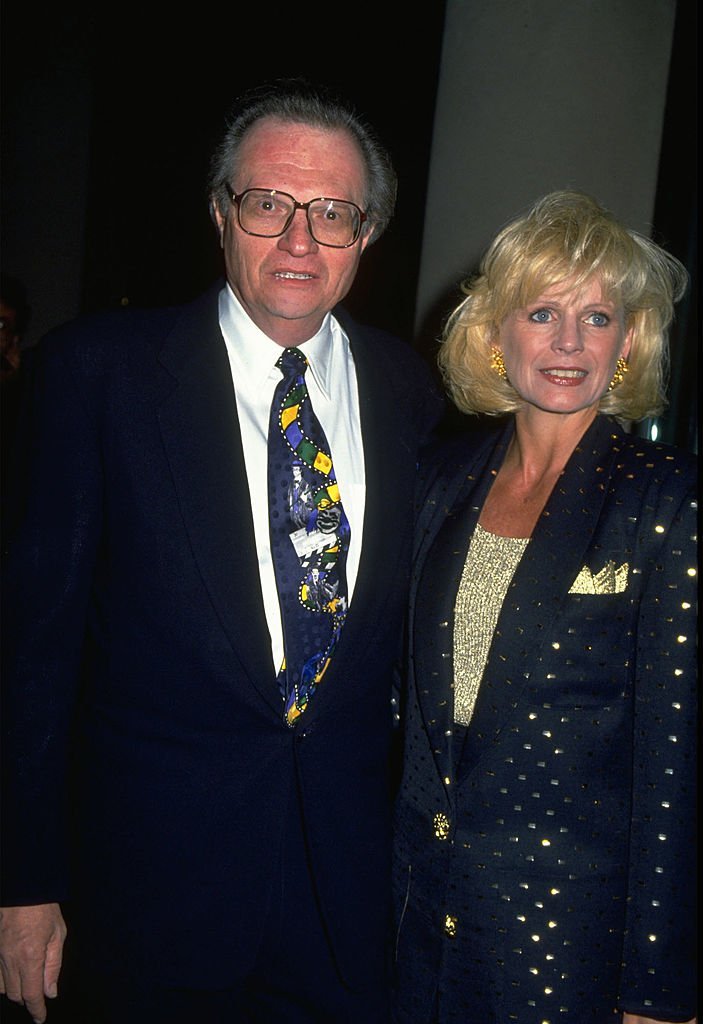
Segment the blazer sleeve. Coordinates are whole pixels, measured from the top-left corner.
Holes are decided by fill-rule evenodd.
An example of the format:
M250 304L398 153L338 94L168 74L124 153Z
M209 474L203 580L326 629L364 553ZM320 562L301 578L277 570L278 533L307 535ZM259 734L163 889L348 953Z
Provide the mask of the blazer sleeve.
M683 471L689 482L683 491L675 470L660 486L658 496L644 505L639 539L648 550L642 563L645 579L641 599L636 646L633 780L629 886L619 1009L672 1021L686 1021L695 1014L696 858L695 854L697 703L696 615L697 588L695 471Z

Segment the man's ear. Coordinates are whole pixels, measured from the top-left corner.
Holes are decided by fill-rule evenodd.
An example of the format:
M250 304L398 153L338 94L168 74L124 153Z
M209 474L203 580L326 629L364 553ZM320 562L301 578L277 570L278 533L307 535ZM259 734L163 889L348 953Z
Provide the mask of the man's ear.
M369 224L366 231L362 231L361 238L361 251L363 252L367 246L371 243L375 233L375 224Z
M225 219L220 210L217 202L214 198L210 200L210 215L217 229L221 247L224 245L224 235Z

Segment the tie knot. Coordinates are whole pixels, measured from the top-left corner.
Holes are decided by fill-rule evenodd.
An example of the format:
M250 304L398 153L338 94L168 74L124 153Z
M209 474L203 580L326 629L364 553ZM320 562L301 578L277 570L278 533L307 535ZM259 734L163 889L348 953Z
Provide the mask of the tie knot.
M308 366L308 361L305 355L295 346L291 346L286 348L275 364L287 375L293 373L300 373L304 374Z

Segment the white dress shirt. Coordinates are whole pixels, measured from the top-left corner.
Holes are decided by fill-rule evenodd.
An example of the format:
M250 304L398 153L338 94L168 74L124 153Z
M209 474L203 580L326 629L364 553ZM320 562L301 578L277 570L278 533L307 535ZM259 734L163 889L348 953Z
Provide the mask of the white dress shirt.
M219 321L228 352L237 405L253 519L263 601L270 635L274 668L277 672L283 660L283 632L270 546L267 480L267 441L270 409L275 389L283 374L275 365L283 350L253 323L227 284L219 295ZM365 500L365 479L356 374L348 338L335 318L328 313L318 332L299 346L309 361L306 381L311 403L327 437L333 455L334 467L342 501L350 526L350 542L346 568L349 604L352 598L360 558Z

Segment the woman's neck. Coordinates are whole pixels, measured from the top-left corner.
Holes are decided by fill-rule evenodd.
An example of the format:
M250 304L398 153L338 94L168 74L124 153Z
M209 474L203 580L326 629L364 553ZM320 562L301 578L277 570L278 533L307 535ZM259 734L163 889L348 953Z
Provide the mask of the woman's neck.
M516 428L503 461L481 511L479 522L487 531L503 536L529 538L557 482L575 448L594 419L597 412L589 410L590 416L571 414L567 417L551 414L533 415L534 409L516 414Z

